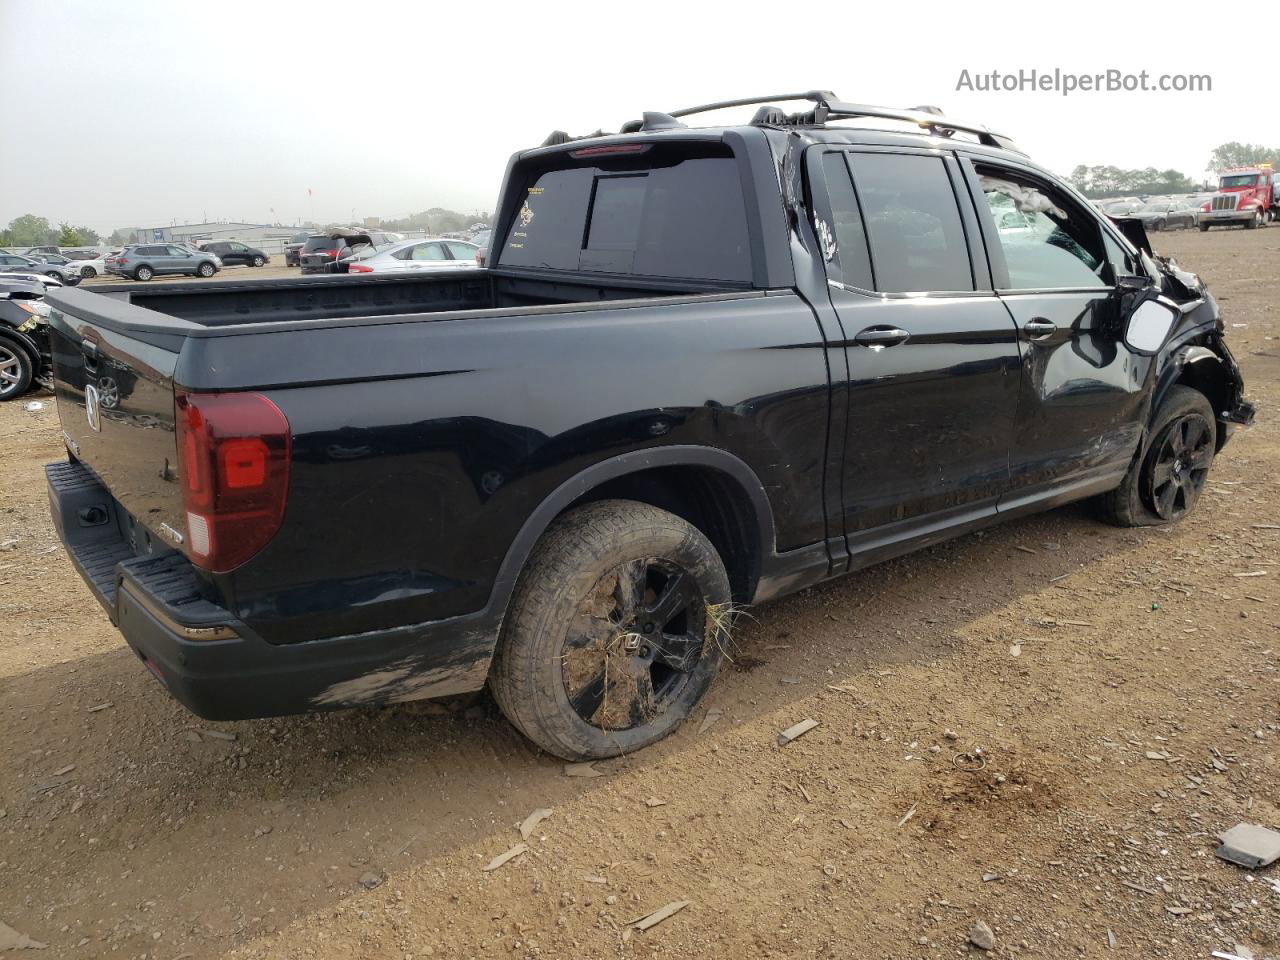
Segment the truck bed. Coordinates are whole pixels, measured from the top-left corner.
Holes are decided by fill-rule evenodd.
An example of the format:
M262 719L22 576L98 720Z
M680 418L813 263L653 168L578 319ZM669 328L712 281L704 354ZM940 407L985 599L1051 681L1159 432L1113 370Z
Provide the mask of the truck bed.
M476 268L428 276L414 275L315 276L266 280L118 284L93 290L61 290L49 297L56 306L59 298L70 294L67 309L116 330L149 333L173 332L196 337L201 333L191 327L214 328L252 324L287 324L302 321L342 321L367 318L446 319L423 316L481 310L598 303L602 301L684 295L734 289L734 285L700 282L658 283L632 278L608 284L573 281L557 282L512 270L492 271ZM153 312L144 324L136 310L119 310L121 304Z

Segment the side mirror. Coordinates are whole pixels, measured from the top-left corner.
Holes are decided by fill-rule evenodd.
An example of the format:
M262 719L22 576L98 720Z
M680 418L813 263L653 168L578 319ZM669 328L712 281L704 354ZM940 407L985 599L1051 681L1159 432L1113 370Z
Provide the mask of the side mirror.
M1180 315L1178 310L1155 299L1150 299L1142 302L1130 315L1124 331L1124 342L1133 352L1147 356L1154 355L1162 348Z

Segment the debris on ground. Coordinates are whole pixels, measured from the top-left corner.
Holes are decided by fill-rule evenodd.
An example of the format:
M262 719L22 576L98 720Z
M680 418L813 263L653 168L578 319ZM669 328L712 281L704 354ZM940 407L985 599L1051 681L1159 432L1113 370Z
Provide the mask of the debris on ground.
M1215 852L1217 857L1250 869L1257 869L1268 865L1280 858L1280 832L1252 824L1240 823L1220 835L1221 844Z
M897 822L896 826L900 828L912 819L915 815L917 811L917 805L913 804L910 808Z
M968 938L969 942L980 949L988 951L993 950L996 944L994 932L983 920L977 920L971 929Z
M110 708L113 706L113 702L108 701L89 708L88 707L87 713L96 713Z
M35 940L10 927L0 920L0 951L27 949L46 949L47 944Z
M490 872L499 868L511 860L529 851L528 843L520 842L515 845L503 853L495 857L486 865L482 868L483 872Z
M544 820L550 817L553 812L553 808L539 808L531 813L519 826L519 832L523 840L527 841L532 834L535 827Z
M372 890L381 884L385 878L382 874L371 871L368 871L361 875L358 881L365 889Z
M69 764L54 771L53 770L52 776L62 776L72 772L75 768L76 764Z
M594 761L576 763L565 763L563 770L565 775L570 777L587 778L599 777L604 775L603 771L597 770L594 766Z
M650 797L644 801L647 806L652 808L666 805L666 801L656 797Z
M229 742L237 740L237 734L233 732L227 732L216 730L200 729L198 732L204 736Z
M718 708L713 708L708 710L701 723L697 732L700 735L704 733L718 721L723 716L723 711Z
M650 928L664 921L692 904L692 900L681 900L669 903L653 912L631 921L628 925L642 931Z
M24 405L24 410L28 412L37 412L43 410L46 405L40 401L31 401Z
M819 725L817 721L810 719L805 719L795 724L781 732L778 736L778 746L784 746L792 742L815 728Z

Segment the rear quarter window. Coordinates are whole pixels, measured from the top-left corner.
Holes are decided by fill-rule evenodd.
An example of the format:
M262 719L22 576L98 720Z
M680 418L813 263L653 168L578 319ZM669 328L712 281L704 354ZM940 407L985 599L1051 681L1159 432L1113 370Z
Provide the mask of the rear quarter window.
M507 232L499 254L499 265L664 278L690 278L748 283L752 277L748 227L738 164L727 147L720 143L648 144L643 153L574 159L568 154L557 154L516 182L525 199Z

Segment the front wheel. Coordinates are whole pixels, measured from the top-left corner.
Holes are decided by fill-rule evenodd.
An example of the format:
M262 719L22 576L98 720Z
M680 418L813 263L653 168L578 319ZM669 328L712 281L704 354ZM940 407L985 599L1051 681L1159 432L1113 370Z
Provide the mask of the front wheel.
M1175 385L1169 391L1152 423L1147 446L1134 459L1119 488L1101 496L1099 503L1104 519L1118 526L1145 526L1170 524L1182 519L1193 510L1204 487L1216 450L1216 421L1209 400L1199 391L1183 385Z
M80 274L83 279L90 279L97 276L97 271L92 267L86 266L81 269Z
M1208 232L1209 228L1210 228L1210 224L1206 223L1200 223L1199 228L1200 232Z
M216 271L216 269L212 263L204 262L197 267L197 274L201 277L206 279L212 277Z
M0 340L0 401L11 400L23 394L30 388L34 374L33 365L29 356L22 348L7 340Z
M699 529L666 511L634 501L604 500L580 507L557 520L534 549L516 588L491 669L489 685L501 710L524 735L551 754L570 760L598 759L631 752L666 737L686 718L707 691L721 664L731 604L728 578L719 555Z
M254 256L252 263L252 267L260 267L264 266L265 262L264 257L260 256Z

